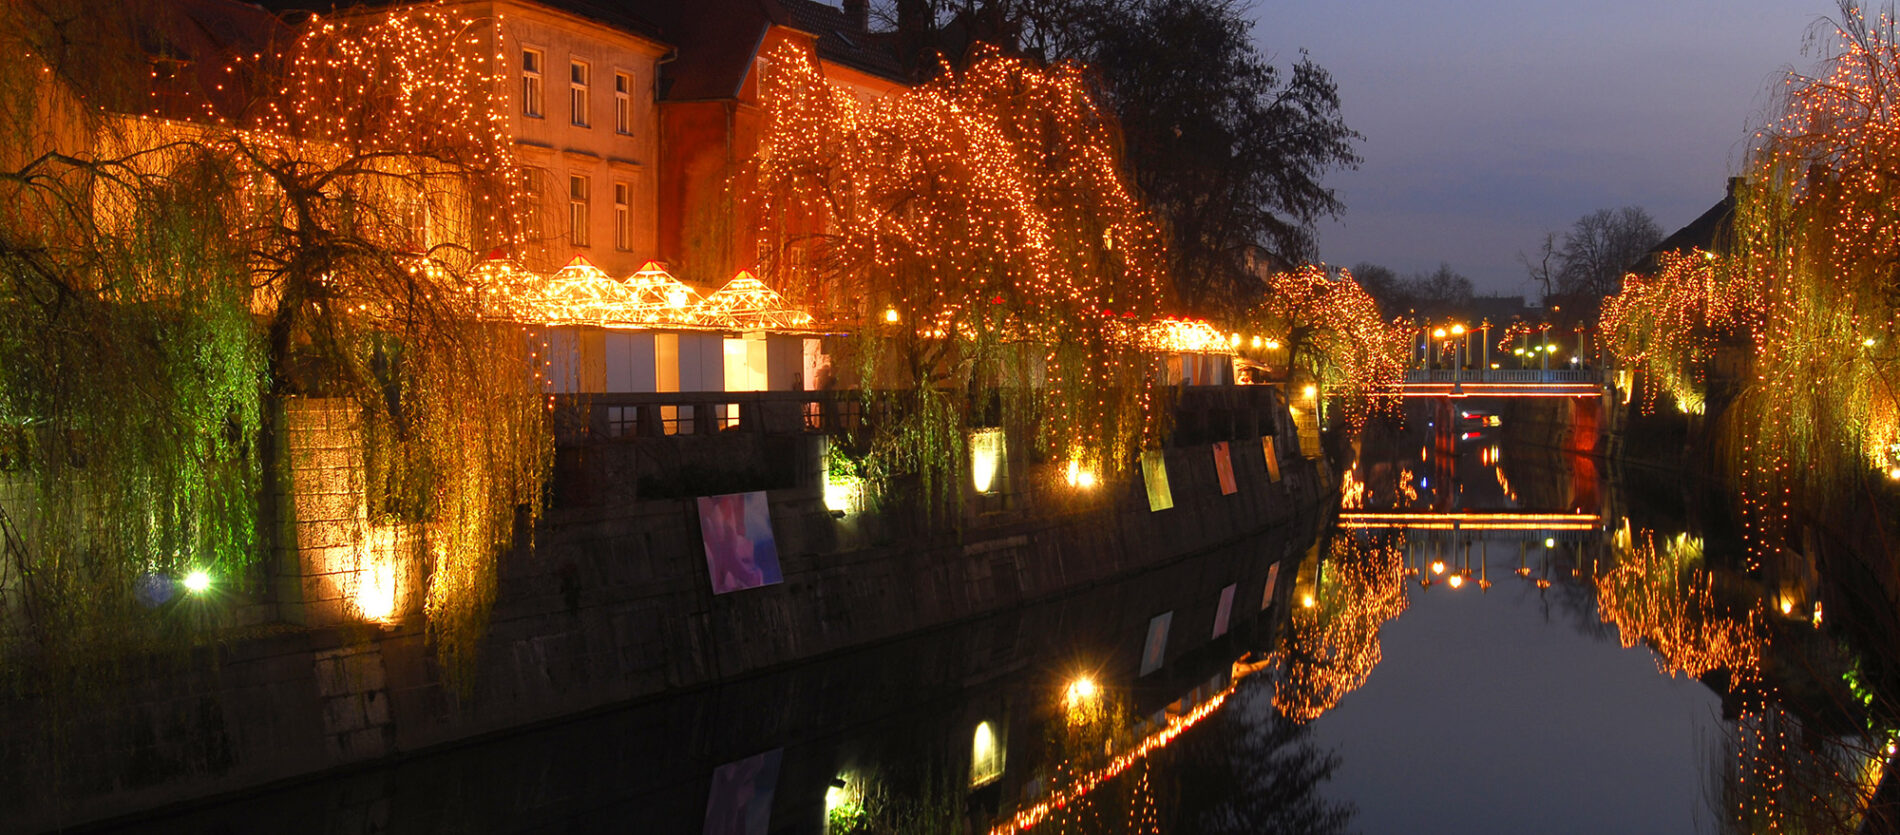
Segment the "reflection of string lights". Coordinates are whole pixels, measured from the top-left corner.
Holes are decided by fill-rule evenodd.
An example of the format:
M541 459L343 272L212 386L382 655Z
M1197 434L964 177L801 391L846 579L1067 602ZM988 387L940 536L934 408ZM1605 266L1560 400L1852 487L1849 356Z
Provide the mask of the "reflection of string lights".
M1147 736L1130 749L1114 757L1103 767L1077 776L1074 781L1051 792L1047 798L1018 812L990 829L991 835L1027 831L1084 798L1104 783L1115 778L1156 751L1166 747L1189 729L1220 709L1244 678L1268 665L1238 662L1233 665L1231 680L1227 686L1180 717L1170 716L1164 728Z
M1319 596L1325 605L1306 607L1292 614L1280 655L1286 681L1274 694L1274 706L1294 721L1310 721L1331 708L1342 696L1361 686L1382 657L1377 632L1383 624L1401 614L1408 605L1404 587L1404 538L1395 536L1384 545L1362 545L1355 536L1334 537L1329 548L1329 570Z
M1604 622L1616 625L1623 647L1633 647L1644 641L1655 651L1661 672L1697 677L1712 669L1757 670L1768 640L1759 605L1738 617L1718 610L1713 593L1713 577L1702 565L1702 541L1685 535L1673 538L1659 551L1652 536L1646 532L1631 538L1620 533L1613 539L1616 567L1595 577L1600 615Z

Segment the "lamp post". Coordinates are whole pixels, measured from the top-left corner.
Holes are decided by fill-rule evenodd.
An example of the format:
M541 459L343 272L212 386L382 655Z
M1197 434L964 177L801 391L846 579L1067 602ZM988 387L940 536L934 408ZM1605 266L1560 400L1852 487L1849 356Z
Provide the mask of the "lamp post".
M1487 317L1481 321L1482 335L1482 346L1483 360L1480 366L1481 371L1488 371L1490 367L1489 356L1490 349L1489 334L1491 326Z

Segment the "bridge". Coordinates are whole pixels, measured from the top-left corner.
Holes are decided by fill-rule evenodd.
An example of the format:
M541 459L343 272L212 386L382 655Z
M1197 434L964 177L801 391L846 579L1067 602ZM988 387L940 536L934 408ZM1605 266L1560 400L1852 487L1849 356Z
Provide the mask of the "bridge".
M1401 387L1401 394L1411 397L1601 397L1608 382L1608 372L1596 370L1489 370L1418 369L1407 372Z

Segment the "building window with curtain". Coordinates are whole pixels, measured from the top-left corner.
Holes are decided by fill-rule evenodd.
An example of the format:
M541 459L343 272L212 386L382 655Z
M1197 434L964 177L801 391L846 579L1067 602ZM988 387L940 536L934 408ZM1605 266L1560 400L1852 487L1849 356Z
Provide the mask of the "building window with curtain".
M622 251L632 250L631 229L631 188L629 183L617 181L614 185L614 203L615 243L616 248Z
M615 114L616 132L623 135L632 135L632 75L618 71L615 75Z
M577 247L588 247L589 201L589 180L586 176L570 175L570 234L572 244Z
M589 126L588 113L589 65L583 61L570 61L570 96L571 124L584 127Z
M537 49L523 48L521 58L522 84L522 112L525 116L539 118L543 115L543 86L544 59L542 51Z

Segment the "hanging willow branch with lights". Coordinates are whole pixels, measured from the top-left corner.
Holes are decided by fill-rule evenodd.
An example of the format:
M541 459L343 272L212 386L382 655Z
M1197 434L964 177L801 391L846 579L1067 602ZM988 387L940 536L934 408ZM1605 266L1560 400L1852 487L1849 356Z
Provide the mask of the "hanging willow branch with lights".
M1708 393L1709 364L1723 345L1748 345L1760 324L1760 294L1749 273L1731 270L1732 262L1711 252L1696 250L1661 254L1657 271L1650 275L1627 275L1620 293L1605 299L1599 325L1606 343L1622 362L1643 372L1644 409L1652 412L1658 395L1665 394L1684 412L1702 413Z
M769 243L783 250L803 247L819 270L781 276L782 292L808 309L826 310L855 336L853 367L877 414L889 414L872 445L873 469L888 475L918 475L943 499L963 471L965 429L996 417L1023 430L1040 455L1075 461L1092 472L1118 473L1142 447L1158 443L1166 409L1157 400L1152 356L1139 345L1138 328L1159 315L1167 276L1160 233L1124 182L1115 124L1092 100L1080 69L1070 66L1042 67L986 49L962 72L945 67L936 79L867 103L824 78L808 52L788 45L770 55L763 91L767 119L759 155L757 204Z
M45 66L38 79L9 79L0 124L36 156L7 156L0 176L8 211L0 215L0 448L8 470L0 494L6 538L0 582L0 663L15 671L17 658L109 658L167 628L184 602L173 580L193 570L212 577L221 595L261 592L261 563L280 498L296 489L278 469L286 440L283 407L294 398L350 403L366 473L360 520L342 551L371 552L367 527L414 531L417 547L390 550L391 574L416 578L415 600L450 679L467 684L495 591L495 558L513 543L522 508L530 527L538 514L552 447L525 332L484 319L472 275L475 252L519 243L527 195L508 140L500 66L484 59L493 25L437 4L307 23L233 62L213 96L191 87L150 115L129 116L119 83L143 91L149 79L88 76L99 65L67 47L90 42L101 55L136 48L136 34L168 9L103 4L95 16L57 20L10 6L0 36ZM198 602L204 622L223 623L217 606Z
M1736 216L1738 278L1760 289L1754 345L1754 380L1737 400L1726 427L1732 454L1724 457L1735 467L1757 560L1797 541L1800 525L1793 512L1830 513L1869 477L1900 470L1900 295L1894 291L1895 264L1900 264L1900 206L1892 196L1900 164L1900 43L1889 15L1871 19L1853 4L1843 4L1837 21L1839 42L1816 77L1790 76L1783 93L1782 117L1759 136Z
M1399 323L1382 319L1377 303L1347 271L1341 270L1337 278L1329 277L1324 267L1309 265L1299 269L1271 274L1264 299L1246 314L1246 328L1275 335L1282 348L1271 350L1266 357L1284 356L1290 382L1297 385L1316 384L1341 401L1347 422L1357 430L1371 415L1397 409L1400 387L1412 349L1408 330Z

